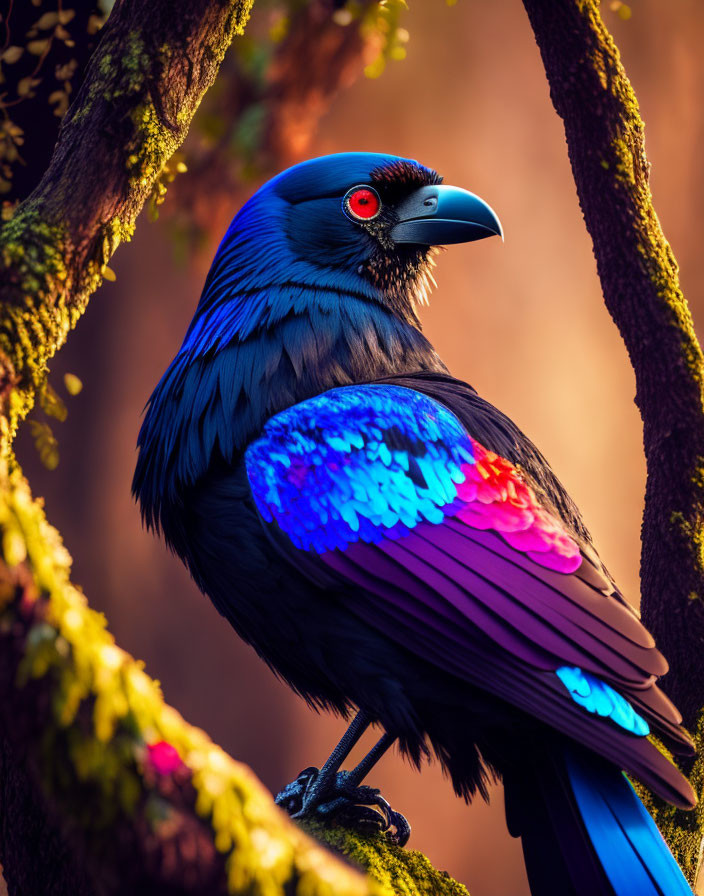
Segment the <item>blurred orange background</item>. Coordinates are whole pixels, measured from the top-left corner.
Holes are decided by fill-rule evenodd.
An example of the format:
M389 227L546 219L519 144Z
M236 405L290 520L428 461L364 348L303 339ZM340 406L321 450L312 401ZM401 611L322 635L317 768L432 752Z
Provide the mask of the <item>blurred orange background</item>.
M380 80L361 79L339 96L312 139L307 156L357 149L383 151L416 158L489 201L503 221L507 241L492 240L454 247L440 256L436 275L439 286L423 316L425 329L454 374L467 380L514 419L539 445L581 508L603 558L633 602L638 600L639 534L645 475L633 377L622 342L605 309L568 162L562 127L551 106L542 65L525 15L518 0L462 0L454 6L415 0L403 23L411 33L407 60L390 64ZM62 461L54 473L42 469L26 431L20 438L19 453L37 494L45 495L49 518L60 529L75 560L74 580L83 586L93 607L104 611L119 645L146 661L147 671L162 682L166 699L254 771L274 793L307 765L321 763L345 727L340 720L317 716L275 678L197 590L182 567L153 536L143 531L129 492L141 411L152 389L178 347L193 312L209 262L227 221L219 221L207 251L188 267L177 260L165 221L150 223L143 216L132 243L121 248L112 262L118 280L103 286L51 370L54 384L68 370L83 379L84 391L70 402L68 422L56 427ZM656 208L680 263L683 288L698 323L704 314L701 210L704 205L704 171L701 140L704 134L704 7L695 0L633 0L631 20L622 22L604 3L604 16L618 43L645 117ZM410 844L466 884L473 896L521 896L528 893L520 847L505 831L501 787L493 788L491 804L465 805L454 797L436 764L416 773L390 753L369 778L414 825ZM230 215L257 185L250 184L231 202ZM374 740L371 733L353 759Z

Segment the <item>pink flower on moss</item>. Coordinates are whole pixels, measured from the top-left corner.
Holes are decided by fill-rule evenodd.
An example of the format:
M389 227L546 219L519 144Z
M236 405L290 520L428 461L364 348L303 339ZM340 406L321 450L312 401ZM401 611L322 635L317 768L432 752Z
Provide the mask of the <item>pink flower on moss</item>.
M161 741L148 745L148 751L149 761L158 774L163 775L169 775L176 771L183 764L178 752L173 745L165 741Z

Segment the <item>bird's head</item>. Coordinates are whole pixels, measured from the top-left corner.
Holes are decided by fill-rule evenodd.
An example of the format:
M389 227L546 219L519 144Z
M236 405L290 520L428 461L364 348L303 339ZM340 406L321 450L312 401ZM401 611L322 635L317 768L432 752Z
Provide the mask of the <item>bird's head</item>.
M263 186L236 215L218 251L206 283L199 309L206 312L230 297L241 307L237 316L244 336L258 323L269 326L290 312L283 294L295 305L299 288L352 296L377 303L408 323L418 326L417 305L427 299L434 247L502 234L500 222L488 203L464 189L443 185L437 173L414 161L379 153L342 153L305 161L283 172ZM270 296L267 308L261 301L247 301L248 296L258 295L263 286Z
M287 170L260 188L235 216L213 261L194 317L181 348L154 391L139 435L140 454L133 486L147 522L158 524L159 517L174 544L178 538L168 526L171 502L180 500L181 490L199 480L216 454L230 462L272 413L332 387L415 371L445 371L444 365L422 333L415 309L428 293L433 247L502 233L500 223L488 204L465 190L442 185L437 173L411 160L374 153L345 153L307 161Z

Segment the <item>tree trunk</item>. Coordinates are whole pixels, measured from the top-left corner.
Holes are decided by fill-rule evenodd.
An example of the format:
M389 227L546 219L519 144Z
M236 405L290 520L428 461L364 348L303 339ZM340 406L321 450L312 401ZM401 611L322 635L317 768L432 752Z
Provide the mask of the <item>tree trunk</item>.
M553 104L564 123L569 156L587 229L590 233L606 305L624 341L636 376L636 403L642 416L647 467L646 501L642 528L641 607L643 618L671 665L662 685L683 713L685 724L696 731L704 705L704 666L700 660L704 640L704 359L693 328L690 312L680 289L676 261L659 225L649 186L649 165L644 148L644 128L636 99L613 40L602 21L597 0L523 0L544 62ZM702 828L701 810L688 814L651 800L651 808L678 859L692 880L699 860ZM691 779L701 797L703 768L700 754ZM614 446L614 460L619 463L618 446Z

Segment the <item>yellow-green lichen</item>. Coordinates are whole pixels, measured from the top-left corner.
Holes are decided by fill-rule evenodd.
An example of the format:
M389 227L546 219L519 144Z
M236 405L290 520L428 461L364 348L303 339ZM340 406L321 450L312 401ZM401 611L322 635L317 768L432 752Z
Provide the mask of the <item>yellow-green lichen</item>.
M131 114L134 130L134 137L129 148L130 153L126 160L126 167L130 174L131 182L136 189L148 195L153 188L170 157L181 142L181 137L165 125L151 102L145 102L134 109Z
M591 60L601 86L603 90L607 90L609 86L609 79L607 67L607 58L605 54L597 51L593 55Z
M622 183L629 186L634 186L636 182L634 167L634 161L633 154L626 140L621 137L617 137L612 140L612 147L614 155L614 167L616 179Z
M704 807L702 800L704 793L704 714L700 718L695 738L697 749L697 757L690 776L690 782L699 800L697 807L691 811L679 809L656 797L640 784L633 782L636 790L656 822L658 827L691 884L695 877L699 860L704 826Z
M329 827L316 822L310 822L305 825L307 831L367 870L370 875L383 886L384 892L396 896L470 896L464 885L451 878L447 872L436 870L422 853L391 845L382 834L374 836L363 836L342 827Z
M47 302L51 295L63 295L69 280L64 258L66 234L62 227L48 225L37 207L31 201L20 206L12 217L0 228L0 266L12 274L11 282L18 300L3 305L0 311L0 353L8 366L20 379L20 387L12 394L9 405L9 434L14 435L17 421L29 411L33 403L33 389L39 386L46 377L46 363L65 338L72 324L72 315L68 313L65 301Z

